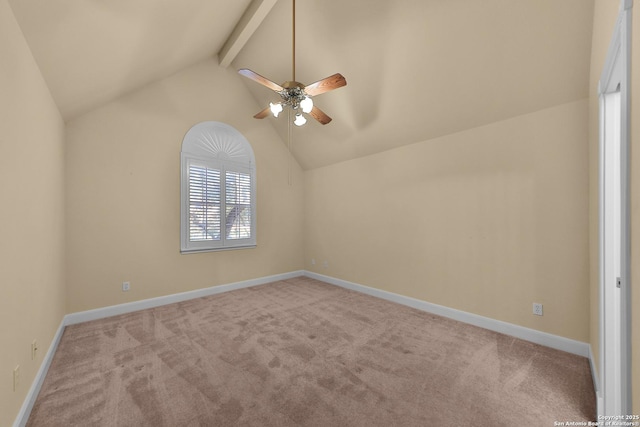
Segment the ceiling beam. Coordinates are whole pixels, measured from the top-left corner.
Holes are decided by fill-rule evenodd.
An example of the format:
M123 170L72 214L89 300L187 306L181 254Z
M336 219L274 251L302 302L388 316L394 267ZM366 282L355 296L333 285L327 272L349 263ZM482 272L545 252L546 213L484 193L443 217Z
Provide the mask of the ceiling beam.
M225 68L228 67L252 35L258 28L278 0L253 0L248 7L218 54L219 61L219 65Z

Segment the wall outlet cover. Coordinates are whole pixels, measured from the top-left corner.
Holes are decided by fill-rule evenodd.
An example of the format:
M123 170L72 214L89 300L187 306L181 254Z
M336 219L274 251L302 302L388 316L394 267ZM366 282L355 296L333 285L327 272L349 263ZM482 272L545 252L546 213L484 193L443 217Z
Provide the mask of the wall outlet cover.
M533 303L533 313L534 315L543 316L543 305L540 303Z

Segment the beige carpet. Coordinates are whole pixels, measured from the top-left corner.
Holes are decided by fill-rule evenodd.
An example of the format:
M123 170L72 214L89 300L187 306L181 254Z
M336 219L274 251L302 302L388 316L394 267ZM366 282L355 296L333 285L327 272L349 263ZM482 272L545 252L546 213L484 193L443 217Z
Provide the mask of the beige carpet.
M28 426L472 426L553 426L554 421L594 420L595 398L587 359L433 315L311 279L302 277L67 327L29 419Z

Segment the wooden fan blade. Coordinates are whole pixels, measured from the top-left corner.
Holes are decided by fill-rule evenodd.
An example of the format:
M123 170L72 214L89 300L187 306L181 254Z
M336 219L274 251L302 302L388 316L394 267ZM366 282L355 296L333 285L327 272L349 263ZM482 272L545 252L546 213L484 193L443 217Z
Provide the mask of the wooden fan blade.
M332 118L327 115L321 110L316 106L314 106L309 114L319 122L324 125L325 125L332 121Z
M262 119L269 115L270 111L270 107L267 107L261 111L253 116L254 118L258 119Z
M239 69L238 73L268 88L277 92L284 90L281 86L258 74L248 69Z
M326 92L332 90L345 86L347 83L345 78L341 74L337 73L333 75L321 80L311 84L305 87L305 91L308 96L315 96Z

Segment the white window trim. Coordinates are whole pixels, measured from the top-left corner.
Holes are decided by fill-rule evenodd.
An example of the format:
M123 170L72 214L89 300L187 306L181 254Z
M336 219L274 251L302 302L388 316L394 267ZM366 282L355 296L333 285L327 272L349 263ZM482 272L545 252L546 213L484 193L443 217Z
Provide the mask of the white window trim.
M181 155L181 218L180 222L181 232L181 253L194 253L225 250L256 248L256 183L255 160L251 146L244 136L234 128L224 123L208 121L196 124L188 131L183 140ZM250 203L251 215L251 237L247 239L226 239L224 214L221 219L221 240L195 241L190 241L189 234L189 166L192 162L221 171L221 206L225 203L225 188L224 181L227 171L234 171L249 174L251 181L251 199Z

